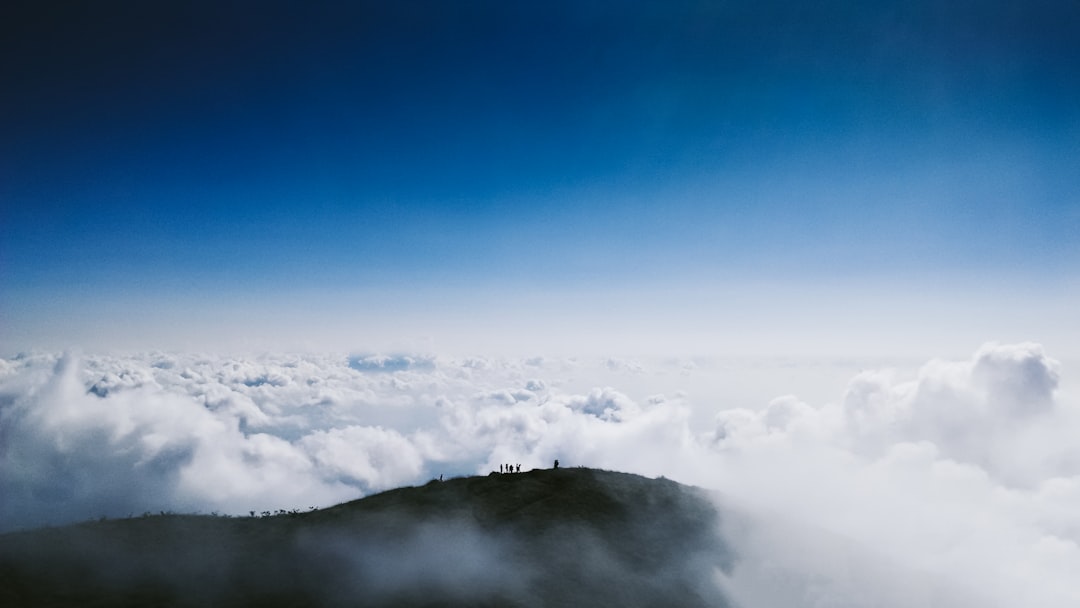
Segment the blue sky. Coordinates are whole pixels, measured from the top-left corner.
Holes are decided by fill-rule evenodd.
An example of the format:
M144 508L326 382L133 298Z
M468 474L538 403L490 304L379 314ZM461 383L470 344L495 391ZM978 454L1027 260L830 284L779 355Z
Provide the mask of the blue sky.
M365 348L363 341L388 347L491 347L504 337L527 349L595 329L594 342L632 349L706 350L737 333L739 348L811 352L837 342L852 350L969 351L984 339L1031 339L1067 345L1078 335L1068 324L1080 267L1080 35L1080 9L1070 3L841 3L657 2L131 3L58 8L18 2L3 9L0 118L0 338L6 350L65 347L209 348L221 346ZM956 329L955 342L935 341L946 328Z

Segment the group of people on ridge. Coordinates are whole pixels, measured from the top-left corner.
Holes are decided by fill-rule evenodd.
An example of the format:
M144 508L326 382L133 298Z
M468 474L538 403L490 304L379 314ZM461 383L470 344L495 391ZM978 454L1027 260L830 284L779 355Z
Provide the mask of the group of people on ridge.
M499 473L520 473L522 464L499 464ZM554 469L559 469L559 461L556 459L554 462ZM441 475L440 478L441 481Z

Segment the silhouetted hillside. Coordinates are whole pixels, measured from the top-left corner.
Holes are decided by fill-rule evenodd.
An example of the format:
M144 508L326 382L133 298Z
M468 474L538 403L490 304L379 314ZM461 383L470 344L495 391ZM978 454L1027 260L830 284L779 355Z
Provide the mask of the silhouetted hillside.
M720 520L713 506L699 491L667 480L587 469L560 469L435 481L420 487L400 488L324 510L262 518L162 515L0 535L0 606L392 606L729 606L711 582L717 568L729 568L731 556L716 530Z

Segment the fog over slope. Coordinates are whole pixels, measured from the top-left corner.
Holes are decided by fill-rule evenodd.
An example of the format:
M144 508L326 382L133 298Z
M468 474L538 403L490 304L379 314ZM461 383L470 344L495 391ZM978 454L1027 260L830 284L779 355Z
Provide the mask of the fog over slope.
M407 606L731 606L713 573L731 569L733 555L719 533L720 515L703 492L665 480L651 480L623 473L567 468L429 482L421 487L398 489L330 509L270 517L218 518L202 516L150 516L0 536L0 601L6 606L106 604L110 605Z
M444 358L436 356L274 355L246 358L159 353L131 356L40 354L0 360L0 524L5 530L165 510L233 513L330 505L392 487L425 482L442 474L487 473L506 463L548 468L552 461L637 472L715 489L763 523L742 529L769 531L769 520L841 539L900 567L1005 605L1073 606L1080 602L1080 490L1080 415L1075 395L1060 391L1066 370L1036 344L987 344L966 360L926 362L915 371L870 369L853 376L843 394L811 404L792 394L756 404L716 402L668 387L694 384L715 371L702 361ZM828 541L780 542L765 532L733 534L743 558L729 576L735 591L749 597L780 587L763 581L783 569L788 605L866 605L868 597L889 596L888 575L854 577L863 584L840 584L852 569L818 556L845 554Z

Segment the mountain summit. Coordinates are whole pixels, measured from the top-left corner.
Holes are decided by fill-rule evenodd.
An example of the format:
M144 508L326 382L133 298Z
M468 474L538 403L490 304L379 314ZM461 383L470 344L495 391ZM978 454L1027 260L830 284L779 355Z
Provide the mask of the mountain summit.
M719 534L719 514L702 491L667 480L582 468L566 468L433 481L423 486L396 489L323 510L244 518L183 515L159 515L0 535L0 602L5 606L205 606L732 606L714 583L717 569L731 569L732 554Z

